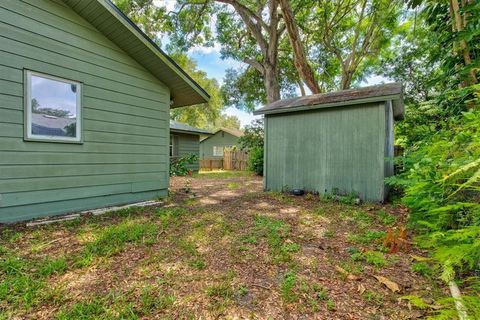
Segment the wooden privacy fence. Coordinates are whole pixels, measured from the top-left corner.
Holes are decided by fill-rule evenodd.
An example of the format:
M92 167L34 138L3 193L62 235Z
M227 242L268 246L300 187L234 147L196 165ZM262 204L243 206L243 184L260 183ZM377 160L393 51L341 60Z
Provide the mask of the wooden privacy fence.
M223 169L223 159L201 159L200 162L200 170L210 171L215 170Z
M200 159L200 169L207 171L223 169L224 170L238 170L240 171L247 170L247 166L248 154L246 151L238 150L229 150L225 149L224 152L223 159Z
M246 151L240 150L225 150L224 153L224 157L223 162L224 170L247 170L247 165L248 155Z

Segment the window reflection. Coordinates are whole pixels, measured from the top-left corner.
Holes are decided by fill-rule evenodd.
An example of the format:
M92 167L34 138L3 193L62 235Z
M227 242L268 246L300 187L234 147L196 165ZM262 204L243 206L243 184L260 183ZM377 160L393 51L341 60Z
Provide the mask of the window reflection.
M69 83L47 78L32 74L30 82L31 114L31 135L53 137L77 138L77 96L79 89L77 84Z

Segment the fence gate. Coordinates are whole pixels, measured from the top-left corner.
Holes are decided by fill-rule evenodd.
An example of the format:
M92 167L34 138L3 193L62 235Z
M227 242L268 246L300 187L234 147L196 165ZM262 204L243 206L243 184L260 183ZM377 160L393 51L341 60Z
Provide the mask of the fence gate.
M200 164L201 170L209 171L222 169L225 170L247 170L247 164L248 154L246 151L238 150L230 150L225 147L223 155L223 159L201 159Z
M224 170L247 170L247 163L248 155L246 151L240 150L229 150L225 149L224 152L223 164Z

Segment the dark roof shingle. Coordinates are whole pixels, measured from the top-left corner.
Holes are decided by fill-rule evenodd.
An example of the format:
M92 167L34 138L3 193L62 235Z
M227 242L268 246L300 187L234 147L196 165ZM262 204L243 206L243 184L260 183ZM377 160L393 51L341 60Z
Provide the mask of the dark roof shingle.
M174 131L178 131L187 133L202 134L209 135L213 134L210 131L193 127L186 124L170 120L170 130Z
M344 106L372 102L392 100L394 105L394 113L396 118L402 118L404 110L403 105L403 88L401 83L390 83L380 85L344 90L339 91L285 99L276 101L264 107L254 111L254 115L301 111L311 109Z

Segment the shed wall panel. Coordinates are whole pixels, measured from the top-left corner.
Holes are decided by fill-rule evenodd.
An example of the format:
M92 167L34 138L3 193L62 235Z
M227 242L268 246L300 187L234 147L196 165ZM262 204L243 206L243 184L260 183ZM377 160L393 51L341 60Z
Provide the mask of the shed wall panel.
M384 104L375 103L366 105L316 110L274 115L267 115L266 120L266 149L265 164L266 168L265 189L273 191L289 190L296 188L319 192L320 194L338 192L344 194L357 193L362 199L376 201L383 200L384 186L385 112Z
M168 148L170 92L165 85L94 27L61 2L49 0L4 0L0 5L0 223L136 201L166 195L168 186ZM82 82L83 144L23 141L24 116L24 69Z

